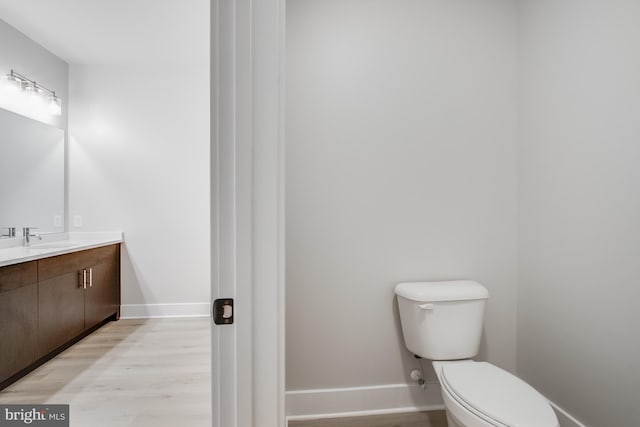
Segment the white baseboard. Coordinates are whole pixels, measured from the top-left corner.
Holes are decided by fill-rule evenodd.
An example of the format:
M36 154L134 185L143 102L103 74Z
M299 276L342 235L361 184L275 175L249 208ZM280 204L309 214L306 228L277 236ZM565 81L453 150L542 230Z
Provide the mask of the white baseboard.
M306 420L353 416L360 416L393 413L398 413L444 409L444 405L439 384L435 382L429 382L427 388L423 389L416 385L398 384L350 388L290 391L286 392L286 404L287 420Z
M571 415L552 401L549 402L554 410L558 419L559 423L561 427L587 427Z
M121 305L121 319L159 318L186 317L210 317L210 304L206 302L204 303L187 303L165 304L127 304Z
M445 408L443 402L439 382L430 382L425 390L414 384L399 384L363 387L332 389L290 391L286 392L286 404L287 420L309 420L356 416L362 416L435 410L441 410ZM587 427L553 402L549 401L557 416L561 427Z

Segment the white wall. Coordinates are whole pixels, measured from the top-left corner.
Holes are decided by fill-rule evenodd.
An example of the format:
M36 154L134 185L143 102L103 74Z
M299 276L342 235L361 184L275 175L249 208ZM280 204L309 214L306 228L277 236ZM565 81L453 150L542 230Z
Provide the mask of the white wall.
M480 358L487 359L507 369L515 370L516 334L516 4L510 0L475 1L424 0L295 0L287 2L287 390L302 390L409 383L408 371L416 365L402 341L393 287L399 281L469 278L483 282L491 292Z
M70 161L69 165L70 231L124 230L125 235L122 271L122 298L124 314L154 314L207 313L210 290L210 267L209 116L209 65L205 64L179 64L153 63L134 66L122 65L71 65L70 70ZM80 229L72 225L75 215L82 215L83 225ZM160 307L130 307L138 304L168 304ZM198 303L192 307L183 304Z
M640 343L637 327L640 322L640 263L640 196L638 190L640 179L640 28L640 3L625 1L530 0L523 2L520 15L521 41L521 142L519 150L520 190L520 250L518 304L518 373L544 394L589 426L639 426L640 420L637 389L640 382Z

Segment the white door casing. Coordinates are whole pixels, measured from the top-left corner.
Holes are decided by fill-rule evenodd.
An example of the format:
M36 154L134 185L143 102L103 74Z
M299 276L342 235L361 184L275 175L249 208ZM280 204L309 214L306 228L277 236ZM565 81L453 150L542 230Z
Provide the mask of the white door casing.
M285 423L284 398L284 115L284 0L213 0L211 7L212 141L211 158L212 220L212 298L235 298L234 325L212 326L213 427L283 427Z

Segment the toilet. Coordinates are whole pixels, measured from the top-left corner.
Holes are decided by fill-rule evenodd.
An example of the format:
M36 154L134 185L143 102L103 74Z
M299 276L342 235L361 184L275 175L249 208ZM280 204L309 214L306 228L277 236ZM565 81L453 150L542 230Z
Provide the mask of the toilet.
M442 389L449 427L559 427L557 417L547 400L531 386L512 374L490 363L471 360L479 351L485 304L489 296L487 289L479 283L469 280L452 281L399 283L395 288L405 343L408 349L417 356L431 360Z

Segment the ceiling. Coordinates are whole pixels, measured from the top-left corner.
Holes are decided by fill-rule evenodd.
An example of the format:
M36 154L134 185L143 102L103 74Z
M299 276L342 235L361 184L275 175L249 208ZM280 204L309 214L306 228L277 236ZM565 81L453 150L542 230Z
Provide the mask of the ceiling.
M202 63L209 60L209 27L210 17L209 0L0 0L0 18L70 64L98 64L111 65L157 63Z

